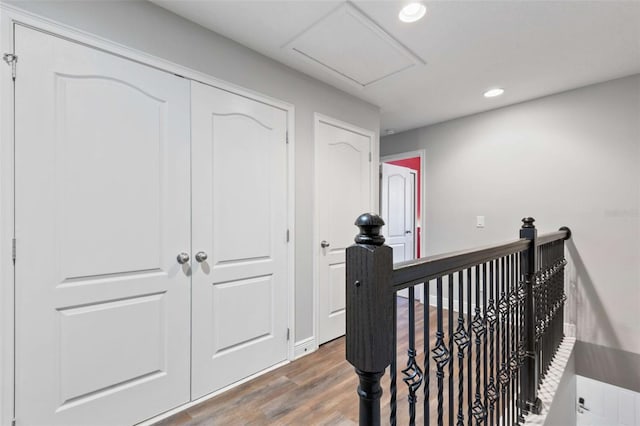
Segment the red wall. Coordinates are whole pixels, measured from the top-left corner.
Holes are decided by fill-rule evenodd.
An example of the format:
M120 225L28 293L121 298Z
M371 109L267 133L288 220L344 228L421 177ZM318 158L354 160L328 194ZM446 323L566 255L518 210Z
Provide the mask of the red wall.
M420 251L421 249L420 245L421 237L421 231L420 227L421 221L421 178L420 157L409 158L400 160L388 161L386 163L405 167L417 171L417 196L416 211L417 225L416 223L417 230L416 235L418 239L417 250L417 258L421 257Z

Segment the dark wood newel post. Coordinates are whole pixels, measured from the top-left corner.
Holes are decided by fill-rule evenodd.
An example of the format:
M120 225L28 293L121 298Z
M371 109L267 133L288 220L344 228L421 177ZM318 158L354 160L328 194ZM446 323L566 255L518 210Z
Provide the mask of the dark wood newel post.
M521 272L524 283L525 296L524 323L524 359L521 368L521 387L520 391L521 407L528 412L539 414L541 410L541 401L537 396L538 376L536 356L537 352L536 343L536 325L535 310L534 287L536 283L537 253L536 248L537 230L532 217L522 219L523 224L520 231L520 237L530 241L529 249L521 253Z
M380 399L382 395L380 380L387 366L391 364L393 347L393 305L394 301L391 280L393 270L392 249L384 244L384 237L379 233L384 221L377 215L366 213L357 218L355 224L361 231L355 238L356 244L346 249L346 359L354 366L359 379L358 395L360 403L359 414L359 422L361 426L380 426Z

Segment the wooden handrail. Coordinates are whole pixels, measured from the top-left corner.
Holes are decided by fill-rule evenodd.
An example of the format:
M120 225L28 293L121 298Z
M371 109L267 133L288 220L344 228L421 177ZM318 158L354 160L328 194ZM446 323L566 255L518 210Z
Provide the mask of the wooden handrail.
M563 227L557 231L544 234L537 237L536 245L537 247L543 245L559 240L568 240L571 236L571 232L568 227Z
M394 264L394 269L391 281L395 291L442 276L502 257L526 250L531 242L525 238L506 243L484 246L476 248L426 257Z

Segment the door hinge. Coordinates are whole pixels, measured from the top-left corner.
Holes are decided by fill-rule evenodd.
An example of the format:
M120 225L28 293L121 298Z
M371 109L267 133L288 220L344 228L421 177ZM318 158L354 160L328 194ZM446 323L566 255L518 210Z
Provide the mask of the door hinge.
M18 58L15 54L10 53L6 53L3 55L3 59L8 66L9 64L12 68L12 79L15 80L16 78L16 65Z
M287 229L286 234L286 242L289 242L290 240L290 233L289 229Z
M16 255L16 240L14 237L12 240L12 259L15 265Z
M287 130L286 135L286 144L289 144L289 135Z
M290 328L287 328L287 335L286 333L287 341L291 340L290 339Z
M372 162L372 154L373 153L369 152L369 162Z

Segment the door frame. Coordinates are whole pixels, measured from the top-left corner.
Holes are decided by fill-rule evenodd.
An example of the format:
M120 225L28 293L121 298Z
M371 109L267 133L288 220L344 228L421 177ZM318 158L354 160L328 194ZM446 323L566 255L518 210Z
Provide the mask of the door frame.
M426 244L426 231L425 233L426 226L425 203L425 179L426 157L426 149L420 149L418 150L389 155L380 157L380 163L418 157L420 158L420 181L419 183L420 187L419 193L420 201L420 207L421 215L419 223L421 230L420 237L418 242L420 249L421 256L426 256L425 252ZM415 192L418 193L417 187Z
M287 257L287 307L288 327L291 332L287 350L289 363L294 359L295 327L295 160L295 105L257 92L178 64L106 39L96 35L26 11L17 6L0 3L0 53L14 52L14 25L20 25L115 55L147 66L221 89L284 110L287 114L287 219L289 234ZM12 257L14 232L14 146L15 142L14 125L14 88L10 67L1 61L0 66L0 424L11 424L15 414L15 277ZM198 402L214 397L215 393L201 398ZM19 79L19 57L17 71ZM187 405L178 408L185 409Z
M319 333L319 290L320 286L319 279L320 234L319 219L320 215L319 210L319 193L318 189L320 180L319 159L319 124L324 123L349 131L360 134L370 139L370 176L371 184L369 201L371 206L370 210L374 213L379 213L379 180L378 176L379 162L379 144L376 139L378 134L376 131L366 129L320 113L315 112L314 115L314 165L313 228L313 248L312 252L313 260L313 336L308 339L308 348L312 348L308 353L312 352L318 349L319 345L318 339ZM354 224L354 237L358 233Z

